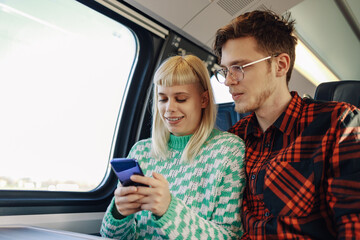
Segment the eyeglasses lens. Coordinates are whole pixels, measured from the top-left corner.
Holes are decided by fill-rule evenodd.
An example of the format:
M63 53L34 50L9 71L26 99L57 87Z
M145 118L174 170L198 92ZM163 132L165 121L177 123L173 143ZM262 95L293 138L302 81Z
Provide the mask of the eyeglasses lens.
M226 79L224 71L217 71L215 74L216 79L221 83L224 83L225 81L225 77Z

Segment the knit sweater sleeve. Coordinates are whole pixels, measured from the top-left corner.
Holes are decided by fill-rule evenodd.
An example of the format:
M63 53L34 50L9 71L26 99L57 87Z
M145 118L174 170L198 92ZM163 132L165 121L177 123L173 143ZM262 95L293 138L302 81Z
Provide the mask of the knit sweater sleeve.
M210 150L202 153L215 157L222 163L217 171L217 185L209 187L216 187L215 196L208 196L205 192L203 200L192 204L197 206L200 210L203 205L214 205L214 209L209 220L200 216L194 209L187 205L181 200L173 196L167 212L160 218L153 217L154 223L159 229L159 233L165 238L174 239L240 239L243 233L241 221L241 211L243 192L245 185L245 178L243 160L245 150L242 140L237 137L227 133L223 141L218 141L207 148Z
M102 237L104 237L116 239L135 239L136 229L136 224L135 219L133 214L126 217L120 220L115 218L114 217L112 213L115 207L114 201L115 199L113 198L104 216L101 227L100 233Z
M132 214L122 219L116 219L113 215L113 210L117 211L115 208L115 198L114 196L106 211L103 219L100 231L101 236L114 239L136 239L136 225L135 214ZM140 145L144 144L144 141L140 141L135 144L130 151L128 158L132 158L136 156L134 156L134 150Z

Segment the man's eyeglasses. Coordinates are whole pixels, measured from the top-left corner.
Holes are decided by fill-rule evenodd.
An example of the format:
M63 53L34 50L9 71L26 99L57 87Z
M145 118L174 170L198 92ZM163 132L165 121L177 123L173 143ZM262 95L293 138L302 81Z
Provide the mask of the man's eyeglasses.
M233 65L228 68L224 68L220 69L214 71L214 74L218 82L223 83L225 83L226 78L229 72L232 78L237 81L241 81L244 77L244 68L252 65L266 60L269 59L274 56L275 57L279 55L277 54L275 54L249 63L241 66L237 65Z

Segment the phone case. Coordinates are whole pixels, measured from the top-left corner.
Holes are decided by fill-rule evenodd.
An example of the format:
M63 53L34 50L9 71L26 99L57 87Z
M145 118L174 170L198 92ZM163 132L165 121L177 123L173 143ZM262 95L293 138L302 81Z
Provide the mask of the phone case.
M122 185L125 186L147 186L143 184L136 183L130 180L130 177L134 174L140 175L144 176L144 175L137 160L136 159L122 158L115 158L110 161L110 162L114 171Z

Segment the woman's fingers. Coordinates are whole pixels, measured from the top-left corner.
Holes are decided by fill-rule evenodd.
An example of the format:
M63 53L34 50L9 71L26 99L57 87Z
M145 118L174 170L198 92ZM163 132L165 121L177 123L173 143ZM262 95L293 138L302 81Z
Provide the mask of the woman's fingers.
M138 201L144 197L144 195L138 194L137 188L132 186L130 187L124 187L120 186L115 190L114 194L115 198L115 205L119 213L124 216L128 216L129 215L137 212L141 210L141 205Z
M114 195L117 196L124 196L130 194L132 194L137 192L137 188L133 186L126 187L120 186L118 186L114 192Z
M160 174L156 173L153 173L153 178L137 176L133 176L132 180L140 182L144 184L147 184L151 186L150 188L144 187L138 187L137 192L145 197L138 200L137 202L141 203L141 209L150 211L154 214L158 216L162 216L167 210L171 201L171 197L169 188L167 180Z
M158 216L162 216L167 210L169 206L171 200L171 196L168 183L166 179L161 174L153 172L153 178L144 176L136 175L131 175L131 180L137 183L142 183L151 187L144 187L140 186L136 187L133 186L129 187L124 187L120 186L114 191L115 197L115 204L120 214L127 216L141 210L149 210L154 214Z
M156 187L157 183L157 182L154 178L138 175L133 175L129 178L134 182L139 183L149 186L154 187Z

